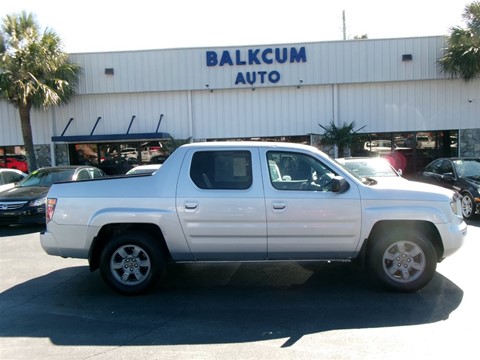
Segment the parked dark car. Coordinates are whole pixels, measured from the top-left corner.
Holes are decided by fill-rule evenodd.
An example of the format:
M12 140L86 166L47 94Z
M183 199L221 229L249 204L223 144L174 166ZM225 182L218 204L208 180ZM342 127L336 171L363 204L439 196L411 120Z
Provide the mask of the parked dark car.
M166 160L168 157L168 155L156 155L151 157L149 163L154 164L163 164Z
M50 187L54 182L71 181L78 181L91 179L105 176L104 172L96 167L88 166L61 166L57 167L47 167L34 171L20 182L13 187L4 191L0 192L0 225L21 224L45 224L45 207L46 197Z
M440 158L435 160L426 166L418 175L417 180L456 190L462 195L462 211L464 218L469 219L475 216L480 210L480 195L479 191L480 185L480 158L455 157L457 158Z
M123 175L133 168L139 164L138 158L133 157L109 157L102 160L98 167L108 175Z

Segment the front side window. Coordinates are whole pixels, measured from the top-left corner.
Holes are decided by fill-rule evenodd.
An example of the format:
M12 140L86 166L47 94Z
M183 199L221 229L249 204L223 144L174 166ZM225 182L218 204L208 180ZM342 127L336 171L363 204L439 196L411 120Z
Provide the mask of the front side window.
M441 167L440 172L442 175L445 174L451 174L453 177L453 167L452 163L448 160L443 160L441 164Z
M442 165L440 161L435 161L427 166L424 171L436 174L442 174L441 165Z
M193 156L190 171L190 177L197 187L204 189L230 189L241 190L248 189L252 184L251 154L247 151L198 151Z
M449 173L453 175L453 167L450 161L440 159L427 166L425 169L425 172L430 172L439 175L443 175Z
M272 151L267 153L267 159L271 183L274 188L278 190L291 190L324 191L331 191L331 184L333 177L338 175L319 160L306 154L301 153L277 151Z

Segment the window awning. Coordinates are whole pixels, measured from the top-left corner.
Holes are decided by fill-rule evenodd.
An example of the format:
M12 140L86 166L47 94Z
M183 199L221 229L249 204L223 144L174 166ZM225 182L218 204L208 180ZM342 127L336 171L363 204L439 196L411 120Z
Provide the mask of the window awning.
M144 141L161 140L166 140L172 137L168 133L158 132L163 116L163 114L161 114L157 125L156 132L152 133L130 133L131 127L136 116L134 114L130 121L127 132L123 134L113 134L95 135L93 134L101 118L102 117L98 117L92 130L89 135L72 135L64 136L71 123L73 122L74 118L70 118L65 128L60 136L52 136L52 142L77 143L89 143L112 142Z
M52 136L52 142L77 143L95 143L106 142L143 141L162 140L166 140L171 138L170 133L156 132L154 133L120 134L90 135L81 135L59 136Z

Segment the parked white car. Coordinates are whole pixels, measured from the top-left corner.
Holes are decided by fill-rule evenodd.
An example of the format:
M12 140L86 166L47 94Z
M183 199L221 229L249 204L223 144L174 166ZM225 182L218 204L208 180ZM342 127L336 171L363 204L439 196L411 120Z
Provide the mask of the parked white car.
M409 181L402 177L402 169L395 170L387 159L379 157L350 157L348 158L337 158L335 160L346 167L356 175L362 177L367 177L382 181Z
M135 159L138 155L138 153L137 150L135 148L125 148L121 149L121 156L124 157L135 157Z
M161 166L161 164L147 164L145 165L140 165L133 168L126 173L126 175L131 175L136 174L134 175L143 174L151 174L158 170Z
M20 181L27 176L29 175L17 169L0 168L0 192L14 187L16 183Z
M416 137L416 147L419 149L434 149L435 147L435 140L433 140L429 134L423 133L418 133Z
M398 146L390 140L386 140L380 139L379 140L375 140L369 141L364 143L364 150L369 152L374 153L377 155L384 155L389 154L393 151L404 150L409 150L409 148L407 147L400 147Z

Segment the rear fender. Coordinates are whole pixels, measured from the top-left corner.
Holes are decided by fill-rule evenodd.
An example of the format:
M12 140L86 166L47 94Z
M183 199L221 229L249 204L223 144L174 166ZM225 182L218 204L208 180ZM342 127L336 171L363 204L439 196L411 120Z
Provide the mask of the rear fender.
M96 239L104 228L111 226L119 227L126 226L137 226L141 229L150 225L153 225L160 230L172 259L177 260L188 261L193 259L182 229L178 220L178 217L175 211L160 209L121 208L105 208L98 211L93 214L88 224L87 237L90 239Z

